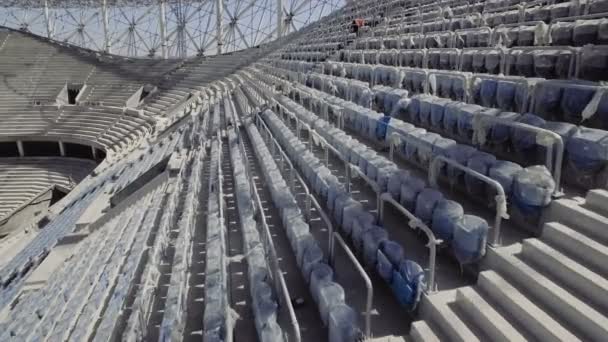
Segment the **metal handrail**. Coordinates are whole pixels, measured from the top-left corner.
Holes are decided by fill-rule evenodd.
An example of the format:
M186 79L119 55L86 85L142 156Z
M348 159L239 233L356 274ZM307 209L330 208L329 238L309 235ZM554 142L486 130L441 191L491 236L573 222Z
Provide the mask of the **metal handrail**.
M498 192L495 197L496 207L496 213L494 223L494 231L491 246L496 247L500 245L500 228L502 219L508 219L509 217L507 210L507 199L502 185L495 180L488 177L451 159L444 156L436 156L431 163L429 173L429 182L433 188L438 188L437 180L439 175L439 170L443 164L447 164L464 172L494 188Z
M428 241L427 247L429 248L429 263L428 270L429 274L428 277L429 281L427 285L427 293L431 293L435 291L435 275L436 253L436 246L444 242L440 239L437 239L431 229L421 220L402 206L401 204L393 199L390 193L383 193L380 197L380 206L379 213L380 223L382 224L384 220L384 208L385 202L392 204L395 208L403 214L410 220L408 224L410 228L414 229L419 228L427 235Z
M367 338L371 338L371 314L373 302L373 286L371 280L366 272L348 246L342 238L337 231L330 235L331 239L331 249L333 252L336 239L339 244L344 250L351 261L363 279L365 283L367 291L366 299L365 320L365 335ZM330 262L331 266L335 268L335 254L331 253L330 256Z
M526 130L537 134L537 137L542 136L546 137L552 140L552 144L547 146L546 161L546 165L549 170L553 169L552 173L556 186L553 195L556 196L561 196L561 189L560 185L564 151L564 143L560 135L552 131L538 127L526 124L488 115L476 115L473 121L477 121L473 126L475 130L474 137L474 142L478 142L484 134L483 134L477 130L485 130L484 124L490 122L500 124L518 129ZM555 145L556 152L555 163L553 163L553 145Z

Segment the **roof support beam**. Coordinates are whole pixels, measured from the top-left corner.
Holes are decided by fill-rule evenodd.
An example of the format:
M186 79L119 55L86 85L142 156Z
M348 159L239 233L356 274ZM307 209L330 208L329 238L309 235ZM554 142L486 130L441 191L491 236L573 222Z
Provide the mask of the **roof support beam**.
M52 37L52 28L50 19L49 12L48 0L45 0L44 3L44 13L45 21L47 32L47 36L50 40Z
M284 23L283 16L283 10L284 12L283 5L283 0L277 0L277 9L276 7L277 15L277 38L281 38L283 34L284 30L283 29L283 21Z
M160 32L161 46L161 50L162 58L166 59L168 56L167 52L166 29L166 23L165 4L165 0L159 0L159 24Z
M109 23L108 19L107 0L102 0L102 20L104 36L104 41L103 48L104 52L109 53L111 53L111 46L108 27Z
M217 49L217 53L220 54L222 53L223 41L223 31L222 27L223 17L223 0L217 0L216 9L216 33Z

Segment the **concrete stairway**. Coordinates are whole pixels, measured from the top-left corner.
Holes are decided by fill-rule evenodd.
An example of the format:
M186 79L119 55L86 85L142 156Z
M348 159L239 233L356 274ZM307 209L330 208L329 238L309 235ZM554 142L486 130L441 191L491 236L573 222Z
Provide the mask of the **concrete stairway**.
M513 245L489 250L476 285L432 294L422 299L420 310L421 321L412 323L409 337L415 341L521 341L528 340L551 341L608 341L608 190L591 190L584 199L561 199L553 202L545 214L542 237L526 239Z

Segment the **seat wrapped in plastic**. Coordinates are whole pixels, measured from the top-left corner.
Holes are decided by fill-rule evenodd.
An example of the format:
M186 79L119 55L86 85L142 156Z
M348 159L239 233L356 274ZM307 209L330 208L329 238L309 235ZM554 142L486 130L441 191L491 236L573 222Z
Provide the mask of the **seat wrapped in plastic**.
M440 62L441 55L441 51L437 50L432 50L427 53L428 65L429 69L441 69Z
M416 262L409 260L405 260L400 263L398 270L393 271L393 280L391 287L399 303L408 310L414 310L420 300L422 292L424 288L424 270Z
M518 34L518 38L517 45L520 46L533 46L535 41L536 31L537 30L536 26L521 26L519 29Z
M580 127L578 131L570 137L566 146L567 156L567 164L568 180L573 182L588 189L602 185L605 185L605 172L608 161L608 132L603 130Z
M497 85L496 92L496 105L501 109L505 111L518 111L519 107L516 100L517 93L517 89L519 86L516 82L505 80L499 80Z
M444 114L444 127L455 126L448 131L452 133L457 133L461 138L466 139L470 139L472 136L472 125L473 117L478 114L484 109L481 106L473 104L465 104L460 106L455 116L448 116L446 111ZM450 119L455 120L455 122L450 122Z
M479 217L471 215L464 215L462 219L456 223L454 231L452 244L455 255L460 264L469 264L477 261L485 255L486 249L486 244L489 227L486 221Z
M546 78L560 78L564 79L569 77L570 66L573 55L571 51L547 50L540 50L542 51L537 51L533 54L534 60L534 71L536 76Z
M426 185L424 180L414 176L410 176L401 186L400 203L404 208L411 212L413 212L415 208L417 198L419 193L424 189Z
M391 196L395 201L399 202L401 190L401 184L406 181L409 176L410 178L410 174L408 171L399 169L395 172L393 172L388 182L387 189Z
M598 20L577 20L574 27L573 32L573 46L583 46L589 44L595 44L597 40L598 28L600 21Z
M463 71L472 72L473 70L473 58L474 54L478 52L477 50L466 50L462 52L460 61L461 65L461 70Z
M404 253L403 249L401 245L391 240L383 240L379 246L377 256L377 260L376 269L379 274L386 282L390 284L392 280L393 270L397 269L404 257Z
M434 209L439 201L443 200L443 194L439 191L435 189L431 188L426 188L421 191L418 195L416 201L415 211L415 215L427 224L430 223L432 218Z
M464 214L463 207L458 203L451 200L443 199L438 202L433 212L431 228L437 238L441 239L447 242L451 242L453 238L453 235L456 224L463 218Z
M375 268L376 262L377 251L380 244L388 239L388 233L383 228L378 227L367 230L363 235L363 254L364 264L368 267Z
M336 199L334 203L333 212L333 216L335 221L340 225L344 222L342 220L343 218L343 210L344 208L348 203L351 198L349 194L345 193L341 193Z
M479 100L476 99L475 102L485 107L496 107L496 91L498 87L498 81L490 78L491 79L482 79L479 85Z
M588 12L591 14L608 12L608 2L604 0L591 0L588 4Z
M511 194L513 181L515 177L523 168L519 164L508 161L497 161L488 169L488 176L496 181L501 184L506 195L508 196ZM492 193L494 193L492 189Z
M586 80L597 81L603 81L608 79L608 50L604 47L586 46L582 48L582 52L579 64L579 77ZM601 33L606 36L605 40L608 42L608 22L601 28L606 27Z
M382 279L389 284L392 282L393 269L393 265L391 263L382 251L381 249L377 249L377 257L376 270Z
M328 323L329 317L332 307L345 303L345 298L344 289L338 284L334 282L328 282L326 283L321 283L318 290L319 294L319 312L322 320L325 325L329 324Z
M467 161L478 151L475 148L470 146L461 144L457 144L448 150L447 153L448 157L453 160L462 165L466 165ZM448 164L447 167L447 176L450 182L454 184L462 183L464 181L461 178L463 174L462 171Z
M432 151L433 158L437 156L448 156L448 151L452 148L457 144L455 140L444 138L438 138L433 142Z
M467 167L485 176L488 176L489 169L497 162L496 157L490 154L483 152L477 151L467 162ZM465 186L468 193L473 196L485 196L486 192L486 183L468 174L465 174Z
M448 99L438 98L432 98L431 102L430 125L436 129L441 129L443 124L443 118L446 105L452 101Z
M377 226L372 222L366 222L360 219L358 219L353 222L353 227L351 237L355 251L359 252L363 252L363 241L365 233L369 230L377 228L382 228Z
M404 143L403 148L405 155L408 160L415 161L416 156L420 143L420 138L427 133L425 129L416 129L409 132L404 139Z
M523 51L517 50L511 55L515 57L514 67L516 71L515 74L526 77L534 77L534 55L532 51Z
M324 263L318 263L314 265L311 271L310 282L310 288L313 299L318 304L320 295L319 291L323 284L328 283L333 281L334 275L332 268L328 265Z
M519 213L525 220L535 221L539 218L543 208L551 202L551 198L556 186L552 176L545 166L538 165L525 168L516 174L513 184L513 191L512 202Z
M425 96L424 98L421 98L420 103L420 107L419 112L418 119L417 123L424 126L428 126L430 120L431 108L431 102L433 98L429 96Z
M484 64L485 70L486 73L495 74L499 74L500 72L501 56L501 52L497 50L489 50L485 56L485 60Z
M531 161L535 160L535 150L537 146L536 139L537 133L533 132L517 127L511 127L511 141L514 148L517 153L521 154L522 157ZM526 113L517 119L517 122L537 127L543 127L547 121L533 114ZM532 155L528 155L528 153L532 153Z
M361 215L363 208L362 204L351 197L344 203L342 213L342 230L348 235L350 235L352 231L352 227L355 219L356 219Z
M477 51L472 57L472 71L476 73L481 73L485 72L485 63L486 51L481 50L483 51Z
M415 124L419 122L419 119L421 107L422 103L426 97L425 95L419 95L417 96L413 96L407 108L407 115L406 120L410 122Z
M470 110L462 110L458 116L457 123L457 130L458 136L462 139L466 141L472 141L474 129L473 127L473 123L475 116L480 115L484 115L483 112L485 112L482 107L470 107ZM493 110L489 113L495 114L495 110Z
M560 117L555 117L555 113L561 113L560 107L563 91L563 84L560 82L552 82L541 82L536 85L534 96L534 113L546 119L560 119Z
M574 44L572 42L573 38L573 32L575 24L574 22L556 22L551 25L551 29L550 33L552 42L552 45L559 46L569 46Z
M441 135L434 133L427 133L419 137L420 145L416 151L416 158L421 165L426 169L430 163L433 156L433 148L436 140L441 139Z
M302 257L302 261L300 267L303 275L306 282L309 283L310 279L310 274L315 264L323 262L323 251L315 241L309 244L308 245Z
M328 324L329 338L329 342L351 342L358 341L361 337L361 333L357 327L357 313L352 308L345 304L333 305L330 311Z
M591 86L577 85L572 84L564 86L561 101L561 108L563 115L563 120L569 122L577 124L583 122L582 114L585 109L594 96L597 89Z

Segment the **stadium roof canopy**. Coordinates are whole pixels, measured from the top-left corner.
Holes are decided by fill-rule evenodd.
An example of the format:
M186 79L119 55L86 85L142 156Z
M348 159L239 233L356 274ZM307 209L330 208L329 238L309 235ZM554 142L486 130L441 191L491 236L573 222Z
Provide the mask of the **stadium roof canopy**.
M243 49L264 43L296 30L343 6L344 0L203 0L193 1L171 0L25 0L0 0L0 25L29 32L52 39L99 51L132 57L183 58L196 55L210 55Z

